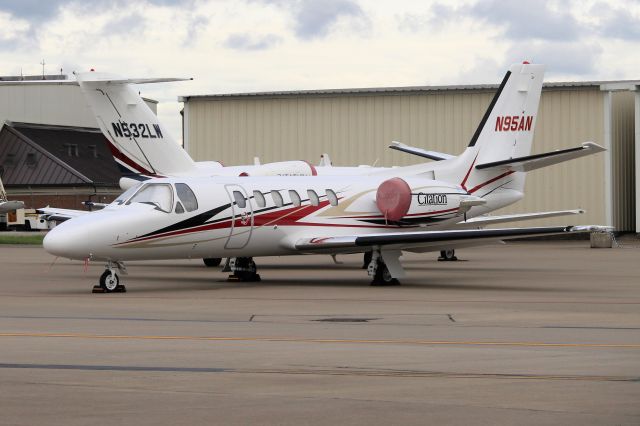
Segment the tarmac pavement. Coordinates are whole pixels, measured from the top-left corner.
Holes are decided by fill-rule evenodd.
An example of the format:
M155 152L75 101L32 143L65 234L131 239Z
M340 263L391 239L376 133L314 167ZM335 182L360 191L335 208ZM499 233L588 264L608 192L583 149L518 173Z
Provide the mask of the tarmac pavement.
M129 275L121 278L128 291L120 294L91 294L103 265L56 259L35 246L0 246L0 425L161 424L275 424L288 425L345 424L350 425L399 424L640 425L640 246L634 240L616 249L590 249L588 241L520 242L458 251L459 262L436 262L436 254L405 254L408 276L399 287L370 287L359 256L341 256L335 265L329 256L257 258L262 283L230 283L219 268L206 268L200 260L127 263Z

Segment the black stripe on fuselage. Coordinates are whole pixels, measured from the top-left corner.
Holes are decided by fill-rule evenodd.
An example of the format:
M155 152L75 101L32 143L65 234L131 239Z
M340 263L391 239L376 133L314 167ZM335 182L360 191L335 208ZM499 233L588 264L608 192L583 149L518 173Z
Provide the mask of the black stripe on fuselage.
M142 238L152 236L163 233L181 230L202 225L206 223L211 218L225 210L231 207L231 203L229 203L199 214L192 217L157 230L137 237L135 238Z

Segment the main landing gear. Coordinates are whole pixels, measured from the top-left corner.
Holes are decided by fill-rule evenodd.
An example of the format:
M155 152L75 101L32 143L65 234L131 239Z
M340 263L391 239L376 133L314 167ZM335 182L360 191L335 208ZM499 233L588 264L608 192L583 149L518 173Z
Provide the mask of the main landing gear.
M365 261L369 253L370 255L370 261L367 267L368 275L373 277L370 285L375 286L385 286L400 285L400 281L395 276L402 276L404 273L400 264L399 261L400 252L396 252L384 253L390 264L389 266L378 249L374 251L365 253Z
M126 275L127 273L126 268L122 262L117 261L115 262L109 261L106 266L106 268L99 280L99 285L93 286L93 293L103 293L126 292L126 287L122 284L120 284L120 275Z
M440 252L440 256L437 261L457 261L458 259L455 255L455 250L453 249L448 249L446 250L441 250Z
M228 281L257 282L261 281L260 275L257 272L257 267L252 257L237 257L229 259L228 265L232 274L228 277Z

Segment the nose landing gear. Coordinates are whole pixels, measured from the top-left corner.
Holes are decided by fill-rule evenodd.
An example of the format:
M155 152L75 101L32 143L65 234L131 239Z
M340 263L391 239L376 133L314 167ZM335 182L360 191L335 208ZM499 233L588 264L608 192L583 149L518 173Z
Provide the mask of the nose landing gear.
M107 293L126 292L126 287L122 284L120 284L119 274L126 275L127 273L126 268L122 262L115 262L109 261L106 266L106 268L99 280L99 285L93 286L93 293Z

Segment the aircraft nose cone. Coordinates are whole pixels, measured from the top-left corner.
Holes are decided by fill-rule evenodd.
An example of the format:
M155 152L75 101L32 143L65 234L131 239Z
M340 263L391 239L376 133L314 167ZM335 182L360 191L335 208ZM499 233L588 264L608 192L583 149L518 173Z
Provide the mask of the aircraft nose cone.
M62 223L48 232L43 241L43 246L45 250L52 255L74 259L83 259L87 257L86 246L88 239L80 229L74 229L74 227L66 227Z
M66 242L64 236L56 227L47 233L43 240L43 246L45 250L49 253L53 255L59 256L63 256L65 251L66 246Z

